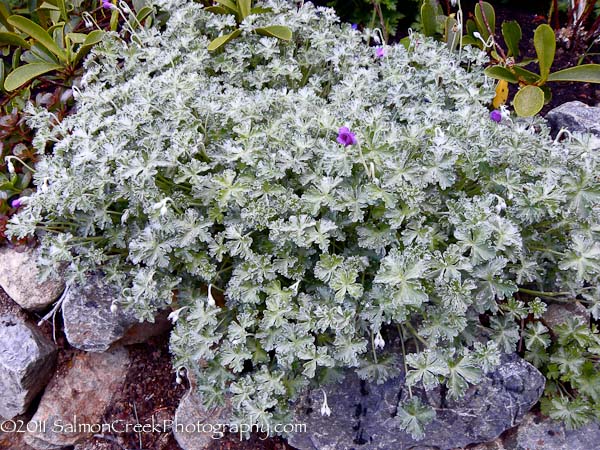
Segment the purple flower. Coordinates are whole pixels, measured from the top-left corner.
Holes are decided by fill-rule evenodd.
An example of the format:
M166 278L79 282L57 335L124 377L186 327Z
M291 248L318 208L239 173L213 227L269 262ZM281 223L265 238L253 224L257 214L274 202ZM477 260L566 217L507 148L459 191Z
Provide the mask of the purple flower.
M490 119L498 123L500 123L502 119L502 115L501 111L497 110L493 110L490 114Z
M357 144L357 140L355 134L348 129L350 128L344 127L340 127L338 133L337 142L345 146L348 146Z
M385 47L381 46L383 47L377 47L376 50L376 55L378 58L382 58L385 57L387 52L386 51Z
M114 9L115 7L115 5L110 1L112 0L102 0L102 7L106 9Z
M18 198L14 200L11 203L12 208L16 209L22 206L23 204L24 203L22 198Z
M351 28L354 30L358 30L358 24L354 23L352 25L351 23Z

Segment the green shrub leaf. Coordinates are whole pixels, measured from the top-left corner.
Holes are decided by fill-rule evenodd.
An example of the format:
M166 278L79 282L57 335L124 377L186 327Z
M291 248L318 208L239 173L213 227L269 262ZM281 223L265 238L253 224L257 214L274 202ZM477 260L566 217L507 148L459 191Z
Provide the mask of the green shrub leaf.
M493 66L485 69L484 73L489 77L500 80L505 80L511 83L517 83L518 79L516 75L508 69L504 67L500 66Z
M35 78L41 75L52 71L59 70L63 68L61 65L46 63L34 63L32 64L28 64L21 66L9 73L5 80L4 86L7 91L13 91Z
M540 69L541 80L544 81L548 78L552 64L554 60L556 47L556 41L554 32L551 27L543 23L542 25L538 26L534 34L534 44L538 57L538 61Z
M519 44L522 37L522 33L520 25L515 21L508 21L502 23L502 32L504 39L509 51L508 56L518 57L520 53L519 48Z
M536 86L525 86L517 92L514 98L513 103L516 113L522 117L528 117L533 116L539 112L543 108L545 96L543 90Z
M66 62L66 54L64 50L60 48L47 31L32 21L22 16L13 15L8 18L8 22L16 28L30 36L41 44L63 61Z
M593 83L600 83L600 64L586 64L565 69L555 72L549 75L547 81L569 81Z
M290 28L285 26L274 25L272 26L257 28L254 30L257 34L267 36L274 37L283 40L287 41L291 40L292 36L292 32Z

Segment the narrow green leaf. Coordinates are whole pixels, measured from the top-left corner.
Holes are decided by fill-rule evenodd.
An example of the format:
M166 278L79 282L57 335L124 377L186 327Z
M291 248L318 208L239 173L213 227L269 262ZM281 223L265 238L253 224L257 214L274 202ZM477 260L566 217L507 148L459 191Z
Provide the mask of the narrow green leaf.
M9 32L0 32L0 43L2 43L14 46L21 47L28 49L31 47L29 43L16 34Z
M502 32L504 39L509 51L508 54L509 56L518 57L520 53L519 46L520 41L522 37L522 33L520 25L515 21L507 21L502 23Z
M445 26L445 39L447 46L450 51L454 51L460 43L460 38L461 30L457 29L458 24L457 20L453 17L446 17Z
M74 59L74 64L77 65L80 63L90 50L92 47L101 41L104 35L104 32L100 30L94 30L88 34L85 40L79 49Z
M4 62L0 61L0 91L4 89L5 67Z
M493 35L495 33L496 21L495 11L493 7L490 3L486 2L482 2L483 8L483 13L479 2L475 7L475 21L478 29L483 39L487 41L490 35L490 31ZM488 28L486 24L486 20L489 25L490 30Z
M593 83L600 83L600 64L586 64L565 69L555 72L549 75L547 81L569 81Z
M514 98L513 103L517 115L521 117L531 117L538 113L543 108L545 96L543 91L540 87L530 85L522 88L518 91Z
M62 69L62 65L43 63L36 63L34 64L28 64L19 67L10 73L6 78L4 85L7 91L12 91L22 86L33 79L43 74L53 71Z
M292 36L292 30L285 26L273 25L275 26L270 26L258 28L254 30L257 34L267 36L274 37L283 40L287 41L291 40Z
M553 29L548 24L542 24L536 28L534 35L534 44L538 58L541 78L544 82L550 73L550 69L554 60L556 47L556 41Z
M28 35L37 41L62 60L66 62L66 54L64 50L60 48L48 33L48 32L38 25L25 17L13 15L8 18L8 22L15 27Z
M220 48L224 45L228 43L230 41L234 39L241 34L241 30L236 30L231 33L219 37L210 42L208 48L209 51L214 51Z
M58 7L60 11L61 18L66 22L70 19L69 18L66 5L65 0L56 0L57 2Z
M10 10L4 4L0 2L0 24L1 24L9 31L14 31L14 29L12 25L8 22L8 16L9 18L12 14Z
M421 8L421 18L423 33L427 36L431 37L435 35L437 31L437 20L435 10L432 5L428 2L424 2Z
M113 9L111 13L111 17L110 19L109 26L111 31L117 31L119 18L119 13L118 9Z
M508 69L504 67L500 66L493 66L485 69L484 73L489 77L500 80L505 80L511 83L517 83L518 79L516 75Z
M154 8L147 6L146 6L139 10L139 11L136 16L136 19L139 24L142 24L143 21L154 12Z

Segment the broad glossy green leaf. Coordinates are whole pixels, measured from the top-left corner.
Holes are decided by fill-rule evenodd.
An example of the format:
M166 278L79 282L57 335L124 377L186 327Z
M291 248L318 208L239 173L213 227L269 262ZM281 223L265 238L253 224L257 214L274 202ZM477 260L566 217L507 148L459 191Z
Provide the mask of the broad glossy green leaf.
M274 37L283 40L287 41L291 40L292 36L292 31L289 27L277 25L272 26L257 28L254 30L257 34L267 36Z
M208 48L209 51L214 51L220 48L241 34L241 30L236 30L231 33L219 37L210 42Z
M250 15L251 11L251 0L237 0L238 5L241 17L241 20L245 19L246 17Z
M486 19L492 34L495 33L496 21L495 11L493 7L490 3L486 2L482 2L483 8L483 13L479 2L475 7L475 19L477 27L483 39L487 41L490 35L490 32L486 24Z
M66 37L68 37L70 41L76 44L82 44L85 40L87 36L85 33L67 33Z
M28 49L31 47L29 43L16 34L9 32L0 32L0 43L2 43L14 46L22 47Z
M508 69L504 67L500 66L493 66L485 69L484 73L489 77L500 80L505 80L512 83L517 83L518 79L516 75Z
M472 46L481 48L482 46L481 42L473 37L469 35L465 35L462 40L463 44L463 46L470 45Z
M100 30L94 30L88 34L86 38L75 56L74 60L74 64L77 65L80 63L90 50L92 47L101 41L104 35L104 32Z
M504 39L509 51L508 54L509 56L518 57L520 53L519 46L520 41L522 37L522 33L520 25L515 21L504 21L501 26Z
M5 80L4 86L7 91L12 91L20 87L39 76L49 72L62 69L63 67L57 64L41 63L35 63L33 64L28 64L21 66L9 73Z
M587 64L564 69L550 74L547 81L569 81L593 83L600 83L600 64Z
M513 105L518 116L523 117L531 117L538 113L543 108L545 96L543 90L539 87L529 85L531 86L526 86L520 89L515 96L513 101Z
M229 0L214 0L218 3L227 9L231 11L231 13L237 16L239 15L239 10L236 4L236 2Z
M255 7L251 9L250 13L253 14L263 14L272 12L272 10L271 8L261 7Z
M556 41L553 29L548 24L542 24L536 28L534 35L534 44L538 58L541 78L544 82L550 73L550 69L554 60L556 48Z
M219 6L210 6L205 8L204 9L204 10L215 14L227 15L232 13L231 11L223 7Z
M421 20L422 24L423 32L426 36L434 36L437 31L437 19L434 7L428 2L424 2L421 8Z
M9 23L21 31L25 33L37 41L62 60L66 62L66 52L58 46L47 31L32 21L24 17L13 15L8 18Z
M512 70L516 73L519 78L523 79L526 83L531 84L537 83L540 79L539 75L535 73L518 66L514 66L513 65Z

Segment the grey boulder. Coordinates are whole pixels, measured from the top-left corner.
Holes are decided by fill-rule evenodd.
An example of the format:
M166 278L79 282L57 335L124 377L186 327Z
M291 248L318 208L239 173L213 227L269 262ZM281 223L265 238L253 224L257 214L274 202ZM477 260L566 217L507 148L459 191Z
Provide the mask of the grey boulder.
M38 249L25 247L17 247L13 248L6 246L0 248L0 285L11 298L24 309L31 310L40 310L45 308L55 301L65 289L63 281L47 280L43 282L38 281L39 272L37 266Z
M600 107L591 107L579 101L573 101L562 104L558 107L553 109L547 113L546 117L555 135L561 128L565 128L572 132L585 132L594 134L600 137Z
M51 376L57 353L57 347L35 327L12 315L2 315L0 321L0 415L6 419L10 419L20 414L25 413L31 401L45 386Z
M111 312L111 306L120 294L114 286L102 282L100 274L89 277L85 284L72 286L65 295L62 310L65 334L69 343L74 347L84 351L97 352L103 352L109 349L112 344L120 340L124 344L140 343L153 336L169 330L169 323L165 315L159 315L154 323L140 323L133 312L124 310L120 308L115 312Z
M533 366L516 355L505 355L497 369L486 375L480 384L470 387L462 398L455 400L446 397L439 388L429 392L412 393L420 396L422 401L433 406L437 414L436 418L426 426L424 439L418 442L398 427L394 419L399 402L408 396L401 376L380 385L363 383L354 373L348 373L341 384L328 386L325 390L332 413L328 418L319 413L324 393L320 390L308 392L294 406L294 423L305 423L307 432L289 435L288 442L300 450L397 450L433 447L442 450L447 450L493 440L506 430L519 424L523 417L537 402L543 392L546 379Z
M600 423L594 422L575 430L567 430L563 424L541 416L537 414L528 414L523 421L517 432L516 437L513 437L512 442L506 442L505 447L517 450L590 450L598 448L600 440Z

